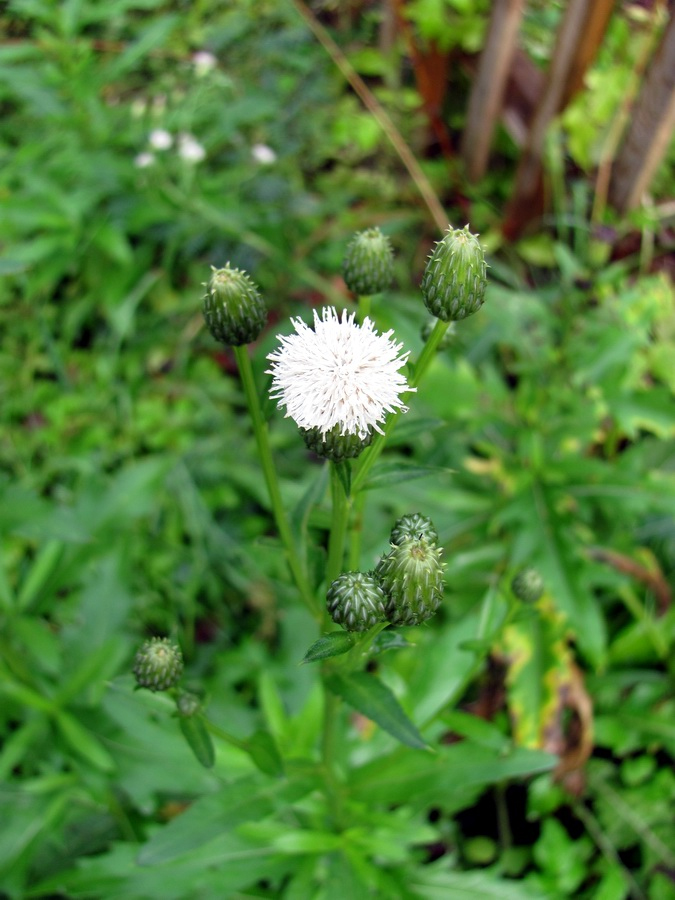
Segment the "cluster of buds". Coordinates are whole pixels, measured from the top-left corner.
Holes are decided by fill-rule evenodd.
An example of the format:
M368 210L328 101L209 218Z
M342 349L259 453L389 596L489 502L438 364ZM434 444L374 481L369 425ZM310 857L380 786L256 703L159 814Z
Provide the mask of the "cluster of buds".
M350 572L342 574L330 585L327 595L327 607L333 621L350 631L365 631L384 621L396 626L418 625L432 617L440 606L444 589L442 550L437 544L438 534L431 520L418 513L404 516L396 522L390 536L390 551L381 558L373 573Z

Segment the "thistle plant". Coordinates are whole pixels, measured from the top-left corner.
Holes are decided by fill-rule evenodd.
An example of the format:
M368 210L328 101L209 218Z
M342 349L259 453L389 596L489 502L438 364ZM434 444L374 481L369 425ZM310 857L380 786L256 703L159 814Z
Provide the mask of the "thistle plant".
M437 526L423 510L410 511L391 523L389 536L382 540L380 562L364 560L361 539L368 480L397 421L410 410L408 406L452 323L477 311L485 298L485 265L479 242L467 229L448 233L432 253L422 281L423 302L435 317L413 366L410 352L390 329L381 332L371 311L372 296L386 289L392 278L393 256L389 240L375 228L357 234L348 245L342 269L348 288L357 295L357 309L327 307L313 311L310 322L298 315L277 335L277 346L266 357L270 397L284 416L296 423L299 443L328 469L313 500L320 505L329 493L329 524L311 556L322 563L310 567L307 537L292 526L263 412L264 398L254 378L248 344L258 339L265 324L265 302L249 275L229 265L212 271L203 302L204 318L213 337L231 347L238 366L273 515L297 601L303 604L315 622L303 663L317 663L323 698L321 735L316 753L330 827L338 832L347 826L343 778L346 760L339 760L340 729L348 726L341 708L346 703L409 748L425 748L428 741L391 691L368 667L384 647L411 647L405 633L430 622L443 605L446 589L442 542ZM208 719L206 699L175 687L176 681L151 669L146 646L134 669L152 691L168 687L173 691L179 725L198 760L208 767L213 764L215 739L247 752L260 772L278 775L285 763L271 734L236 737ZM164 645L149 645L155 655L172 654ZM426 315L420 301L420 329Z

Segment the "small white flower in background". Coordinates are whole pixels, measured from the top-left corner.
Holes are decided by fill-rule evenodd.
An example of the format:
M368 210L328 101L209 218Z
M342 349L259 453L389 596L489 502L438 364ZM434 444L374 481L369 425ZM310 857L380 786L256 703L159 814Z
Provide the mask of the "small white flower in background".
M173 137L166 129L154 129L150 134L148 140L149 144L154 150L161 151L169 149L173 144Z
M386 414L395 410L408 411L400 397L403 392L414 390L399 371L407 362L409 352L398 355L403 345L391 339L392 331L379 335L370 319L366 318L360 327L355 321L355 314L343 311L340 319L334 308L324 308L320 318L315 310L313 330L299 318L291 320L296 333L289 336L278 335L282 347L266 357L273 363L267 373L273 376L270 395L301 428L317 428L323 436L336 426L340 426L341 434L358 434L362 439L373 429L382 433L379 423L384 421Z
M254 144L251 149L251 155L256 162L262 165L271 165L276 161L277 156L274 150L265 144Z
M134 165L138 168L146 168L154 165L155 161L155 157L153 153L147 152L142 152L135 157L134 161Z
M216 67L217 63L217 59L214 54L207 51L197 51L192 56L192 60L197 76L200 77L206 74Z
M181 133L178 138L178 153L181 158L187 162L194 163L199 163L205 158L206 154L205 148L190 134L186 133Z

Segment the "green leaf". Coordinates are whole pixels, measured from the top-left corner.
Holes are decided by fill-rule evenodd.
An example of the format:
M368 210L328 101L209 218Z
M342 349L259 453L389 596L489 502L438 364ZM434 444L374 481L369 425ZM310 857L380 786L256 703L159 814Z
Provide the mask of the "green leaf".
M148 843L143 846L138 856L139 865L146 866L164 864L182 856L206 844L216 837L225 835L229 831L248 820L262 818L271 814L273 808L270 798L260 795L257 779L246 778L225 787L216 793L199 798L184 812L155 834Z
M302 661L302 664L319 661L343 654L347 652L353 647L356 642L356 637L351 633L344 631L334 631L318 639L311 645Z
M390 690L375 676L364 673L355 673L348 675L333 674L326 679L327 687L365 716L373 721L398 740L410 747L418 749L429 749L427 745Z
M77 754L85 759L95 768L104 772L109 772L115 770L115 762L108 752L91 733L85 728L69 713L65 711L59 711L56 716L56 721L63 738Z
M215 760L215 751L213 743L202 715L197 714L189 717L179 716L179 723L180 729L198 762L205 768L213 767Z
M414 766L406 755L395 752L367 763L353 771L350 778L350 789L355 798L369 804L386 803L406 803L418 810L436 802L444 808L462 808L472 803L474 797L488 785L552 770L558 763L557 756L539 751L516 748L507 753L467 740L449 746L441 745L434 754L427 754L416 757Z
M275 741L270 733L262 730L256 732L246 743L246 751L250 756L257 768L265 774L272 776L278 776L283 774L283 761L280 755Z
M61 560L63 554L64 544L58 540L50 540L39 551L19 591L17 601L18 608L22 611L26 611L40 596L48 587Z
M368 477L363 487L364 490L371 490L400 485L402 480L409 481L436 475L447 475L452 474L454 470L443 467L419 466L399 458L395 462L379 463Z
M547 896L524 882L497 878L489 872L476 871L470 872L448 871L447 865L436 866L423 867L409 882L410 889L423 900L474 900L547 900Z

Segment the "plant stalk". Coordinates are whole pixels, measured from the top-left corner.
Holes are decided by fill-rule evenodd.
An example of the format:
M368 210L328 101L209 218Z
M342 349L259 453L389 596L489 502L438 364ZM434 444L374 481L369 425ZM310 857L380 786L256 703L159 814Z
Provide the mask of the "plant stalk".
M295 583L304 602L315 616L320 616L320 611L297 553L289 523L284 508L280 489L269 440L267 425L263 417L255 384L250 358L246 347L233 347L248 407L252 418L254 433L270 501L278 532L284 547L288 563Z

